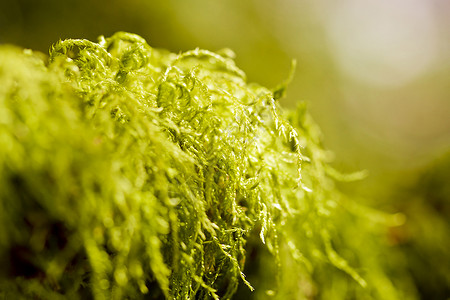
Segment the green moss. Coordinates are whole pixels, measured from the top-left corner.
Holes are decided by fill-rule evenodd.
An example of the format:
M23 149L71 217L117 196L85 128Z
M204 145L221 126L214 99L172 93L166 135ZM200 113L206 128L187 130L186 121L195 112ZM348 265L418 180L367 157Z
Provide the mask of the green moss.
M253 297L286 299L329 298L331 292L338 299L362 298L393 299L400 297L375 258L365 261L377 248L363 251L353 235L359 228L359 238L371 240L373 226L353 227L363 224L373 215L341 195L334 185L334 177L342 177L328 165L330 154L321 148L319 131L302 104L295 112L284 113L275 99L283 95L285 86L272 90L246 81L245 75L228 55L198 49L178 54L152 48L139 36L121 32L95 43L85 40L65 40L53 45L48 59L38 54L11 47L0 47L0 256L2 260L0 296L46 299L68 298L73 299L229 299L238 291L238 296L253 288L244 275L248 269L257 288ZM391 217L382 215L383 223ZM361 271L369 265L375 269Z

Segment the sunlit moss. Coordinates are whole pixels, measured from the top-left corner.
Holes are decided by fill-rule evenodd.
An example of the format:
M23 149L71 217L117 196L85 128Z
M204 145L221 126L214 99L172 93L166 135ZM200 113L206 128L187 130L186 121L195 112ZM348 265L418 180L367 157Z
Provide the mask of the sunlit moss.
M272 91L255 83L247 83L245 75L234 63L228 50L217 53L198 49L178 54L152 48L139 36L121 32L109 38L100 37L98 44L83 39L61 41L52 46L49 58L11 47L0 48L0 256L2 260L0 295L50 299L66 298L77 299L230 299L243 284L248 291L254 290L245 273L255 271L255 298L299 299L304 298L345 299L365 297L380 299L401 298L374 256L369 258L378 248L366 250L356 239L371 239L375 222L367 221L374 215L342 196L334 186L335 178L346 179L328 165L330 154L321 147L319 130L301 104L295 112L283 113L276 100L284 94L284 85ZM387 225L390 216L378 217ZM374 270L361 269L371 265Z

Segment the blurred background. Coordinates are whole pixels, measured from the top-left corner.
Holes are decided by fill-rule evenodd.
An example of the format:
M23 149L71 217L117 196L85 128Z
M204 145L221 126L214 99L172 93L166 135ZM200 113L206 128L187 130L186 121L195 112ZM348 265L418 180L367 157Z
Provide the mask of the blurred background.
M450 187L450 1L446 0L313 0L230 0L222 1L200 0L104 0L100 1L82 0L1 0L0 5L0 44L13 44L47 53L50 45L63 38L86 38L95 41L99 35L109 36L117 31L129 31L143 36L152 47L170 49L173 53L198 47L211 50L230 48L235 52L237 65L245 71L249 80L271 88L284 81L288 76L292 59L298 60L294 79L288 88L288 97L280 101L285 108L294 108L299 101L306 102L313 117L322 129L325 147L335 153L334 165L340 171L368 170L370 175L363 181L342 187L373 207L390 212L400 211L406 215L408 222L389 233L385 241L407 253L412 274L424 299L444 299L450 296L449 245ZM425 276L421 273L427 268L434 271Z

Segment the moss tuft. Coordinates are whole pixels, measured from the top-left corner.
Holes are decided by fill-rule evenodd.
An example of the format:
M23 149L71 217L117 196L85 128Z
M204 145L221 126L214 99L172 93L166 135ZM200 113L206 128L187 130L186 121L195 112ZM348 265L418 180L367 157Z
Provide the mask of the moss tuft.
M244 73L235 64L231 56L198 49L178 54L151 48L140 36L120 32L108 38L100 37L98 43L82 40L61 40L51 48L48 60L32 51L3 46L0 50L0 225L0 254L2 266L0 273L0 296L45 299L230 299L241 284L253 289L245 274L248 269L258 289L252 294L258 298L300 299L326 297L332 289L324 276L341 284L333 299L362 295L382 295L386 289L395 299L396 289L377 286L377 282L390 282L380 267L369 276L359 268L365 264L366 252L360 251L352 236L354 224L361 224L368 213L353 209L357 205L342 196L333 184L337 172L328 165L329 155L320 145L320 131L301 104L295 112L283 113L276 100L285 94L285 85L272 91L255 83L247 83Z

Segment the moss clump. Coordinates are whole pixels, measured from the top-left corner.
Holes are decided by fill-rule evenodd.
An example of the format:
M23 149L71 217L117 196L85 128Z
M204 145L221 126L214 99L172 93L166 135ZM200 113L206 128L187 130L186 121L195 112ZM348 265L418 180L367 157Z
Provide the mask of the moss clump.
M228 55L198 49L179 54L153 49L139 36L121 32L95 43L85 40L66 40L53 45L48 59L34 53L10 47L0 48L0 226L0 255L3 267L0 273L0 295L44 299L230 299L241 284L253 289L244 274L246 264L250 273L258 260L268 257L267 270L274 273L259 272L255 279L256 297L302 298L325 297L333 290L334 299L372 295L381 299L386 288L377 286L377 280L389 281L380 266L367 279L351 267L364 265L365 252L354 241L352 229L365 213L348 213L355 205L342 197L332 183L336 172L327 165L328 155L320 145L320 133L302 105L295 113L283 114L273 95L281 95L283 87L275 91L246 82L245 75ZM327 285L330 280L339 280L339 289ZM395 299L396 289L388 287L389 296Z

